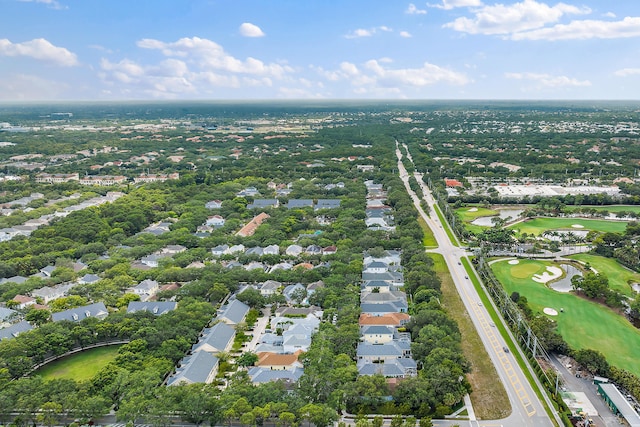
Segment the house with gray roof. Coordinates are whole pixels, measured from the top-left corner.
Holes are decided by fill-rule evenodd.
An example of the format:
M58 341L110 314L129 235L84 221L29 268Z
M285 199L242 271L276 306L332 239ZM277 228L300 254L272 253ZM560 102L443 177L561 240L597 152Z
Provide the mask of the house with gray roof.
M149 301L145 302L139 301L131 301L127 308L127 313L134 313L140 311L145 311L150 312L158 316L173 310L177 307L177 302L173 301Z
M1 323L8 319L17 314L17 311L4 307L0 307L0 323Z
M65 320L78 322L86 318L95 317L99 319L103 319L108 316L108 312L103 302L100 302L92 304L86 306L78 307L60 312L52 313L52 320L55 322Z
M280 205L278 199L254 199L254 201L253 202L248 204L246 208L249 209L257 209L276 208Z
M40 271L42 273L47 277L51 277L52 274L56 267L52 265L48 265L48 266L42 268Z
M139 295L142 301L146 301L155 295L159 290L159 284L156 280L146 279L138 284L132 287L127 289L127 292L132 293Z
M263 248L263 255L279 255L279 246L275 244L271 245L269 245Z
M263 255L264 249L261 247L257 246L248 249L245 251L245 255L250 256L256 256L260 257Z
M271 280L266 280L260 287L260 291L261 295L265 296L269 296L275 294L279 290L282 285L282 283L277 281Z
M291 370L272 370L268 368L258 367L253 367L249 369L248 374L253 384L265 383L275 381L281 381L287 384L295 384L303 374L303 368L295 368Z
M282 294L284 295L287 302L291 302L293 300L292 296L294 295L294 292L299 291L301 290L306 292L306 287L300 283L297 283L293 285L288 285L283 289Z
M393 360L404 358L411 358L410 342L404 341L392 341L388 343L378 344L373 344L366 342L359 343L357 349L357 359L375 363L386 363Z
M369 325L361 327L361 336L364 341L371 344L381 344L391 342L394 338L395 328L389 326L379 325Z
M376 316L380 316L392 313L399 313L406 312L406 305L399 302L387 302L385 303L363 303L360 305L361 313L366 314L370 314Z
M306 208L310 207L313 208L314 204L312 199L290 199L287 204L287 208L290 209L297 209Z
M218 200L212 200L214 201L210 201L205 204L205 208L210 209L220 209L222 206L222 201Z
M100 277L94 274L90 274L88 273L79 279L79 283L82 284L87 284L94 283L100 280L101 280Z
M217 257L224 255L229 248L230 247L226 244L222 244L215 247L211 249L212 256Z
M193 347L193 352L197 352L202 351L214 354L217 354L221 352L225 352L231 349L235 336L235 329L231 326L223 322L219 322L212 327L204 330L201 339Z
M12 277L0 279L0 284L2 284L10 282L18 284L20 284L24 283L27 279L26 277L22 276L12 276Z
M295 244L291 244L293 245L288 246L285 251L285 254L291 256L299 256L303 251L304 250L302 246Z
M236 299L234 299L226 305L222 307L217 318L230 325L235 325L241 323L245 318L250 308L249 306Z
M174 374L169 377L167 381L167 386L174 386L186 384L202 383L207 384L211 383L215 379L218 369L219 361L217 357L210 353L205 351L199 351L182 359L179 367Z
M34 328L26 321L22 321L13 325L0 329L0 341L7 339L11 339L17 337L21 333L22 333L30 330Z
M341 200L339 199L318 199L318 200L314 208L315 212L316 211L324 209L336 209L340 207Z
M359 360L357 364L357 367L359 375L382 375L388 378L403 378L412 377L417 375L417 364L413 359L407 358L400 358L402 359L391 360L384 363L375 363Z
M389 269L387 264L386 263L374 260L364 265L364 267L363 272L370 273L384 273L388 271Z
M362 284L361 288L361 292L367 292L369 293L374 292L385 293L389 292L396 287L391 285L391 282L382 280L367 280Z

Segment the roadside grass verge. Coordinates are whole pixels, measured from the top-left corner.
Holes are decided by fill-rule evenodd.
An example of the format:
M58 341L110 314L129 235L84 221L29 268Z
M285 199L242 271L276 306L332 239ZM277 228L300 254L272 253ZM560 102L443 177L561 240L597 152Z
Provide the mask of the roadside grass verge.
M631 287L631 283L640 282L640 274L633 271L625 267L614 259L585 253L586 254L578 254L567 257L588 263L599 273L603 273L608 277L610 288L619 292L627 296L633 297L635 293Z
M37 370L34 375L42 376L45 380L58 379L72 379L78 381L86 381L92 379L99 371L116 357L120 345L114 345L112 346L100 347L83 351L63 358L50 363Z
M586 299L572 293L565 293L557 292L540 283L536 283L529 277L518 277L519 269L515 274L511 274L511 269L521 265L511 266L505 260L490 265L497 279L501 282L508 293L517 292L522 296L526 297L530 306L534 313L542 314L544 308L549 307L558 311L559 315L549 317L557 323L557 330L571 347L575 349L592 349L601 352L611 365L631 371L636 375L640 375L640 360L637 356L640 352L640 331L636 328L623 316L603 305ZM553 264L547 261L525 260L528 265L539 265L541 269Z
M577 231L582 230L590 230L604 232L611 232L622 233L625 231L627 222L621 221L613 221L589 219L577 218L564 218L542 217L540 218L535 218L514 224L508 227L518 231L520 233L525 233L539 235L543 232L549 230L557 230L561 229ZM574 227L575 224L582 227Z
M454 246L460 246L459 241L450 228L448 221L444 218L444 216L441 211L439 206L436 204L434 205L435 211L448 237Z
M470 362L472 370L467 376L473 390L470 396L475 414L480 419L501 419L507 417L511 412L511 406L505 390L478 334L452 280L445 262L443 256L439 254L429 254L434 261L434 268L442 282L442 303L451 317L457 322L462 338L461 346L466 359Z
M420 216L418 216L418 222L423 232L423 245L428 248L437 248L438 246L437 242L430 227L426 224L425 220Z

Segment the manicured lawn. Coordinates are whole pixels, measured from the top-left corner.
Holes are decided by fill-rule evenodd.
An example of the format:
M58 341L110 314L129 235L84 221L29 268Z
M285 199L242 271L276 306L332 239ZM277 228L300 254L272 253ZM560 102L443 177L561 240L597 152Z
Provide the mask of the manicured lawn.
M543 272L547 265L554 265L549 262L530 260L521 260L519 265L509 265L506 260L492 264L492 269L509 294L515 291L526 297L531 308L540 314L545 307L555 308L559 313L561 308L565 311L551 318L557 321L559 332L573 349L590 348L601 352L611 364L640 375L640 359L635 356L640 353L640 331L632 325L622 316L602 305L586 300L571 293L559 293L541 284L535 282L530 278L522 278L524 266L529 271Z
M588 263L597 271L606 275L609 280L609 284L611 288L628 296L632 296L635 294L631 288L630 283L635 282L640 282L640 274L632 271L621 265L614 259L604 257L596 255L586 254L578 254L570 256L571 258Z
M110 362L115 359L120 345L114 345L87 350L61 359L60 359L49 364L36 371L34 375L39 375L48 380L58 378L73 379L77 381L84 381L89 380L94 377L99 370Z
M605 232L616 232L621 233L625 231L627 222L621 221L611 221L576 218L535 218L515 224L509 227L519 231L521 233L525 233L539 235L543 232L549 230L556 230L561 229L578 231L579 230L589 230ZM583 227L573 227L573 225L580 225Z
M471 222L477 218L481 217L485 217L498 215L498 211L476 206L472 207L467 206L465 207L456 209L455 211L459 218L464 222Z

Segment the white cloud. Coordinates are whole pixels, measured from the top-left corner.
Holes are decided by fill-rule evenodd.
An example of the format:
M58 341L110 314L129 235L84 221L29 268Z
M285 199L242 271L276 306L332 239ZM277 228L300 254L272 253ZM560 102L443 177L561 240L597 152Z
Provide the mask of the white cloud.
M607 12L602 15L605 17L612 18L616 18L616 14L612 12Z
M570 14L586 14L591 13L590 9L585 7L581 8L563 3L552 6L532 0L525 0L509 5L497 4L473 10L473 18L461 17L443 26L450 29L471 34L501 35L543 28L547 24L556 23L562 16Z
M426 12L428 11L423 9L419 9L412 3L410 3L407 8L405 12L407 14L415 14L420 15L428 13Z
M265 63L257 59L249 57L244 60L236 58L225 52L222 46L210 40L196 37L191 38L182 38L175 42L168 43L153 39L144 39L139 41L137 45L142 48L159 50L166 56L184 58L195 63L199 67L205 70L214 70L238 73L264 75L278 78L293 71L291 67L274 63Z
M400 31L399 35L404 38L411 38L412 36L409 32L405 31Z
M30 41L19 43L13 43L7 39L0 39L0 56L8 56L12 57L21 56L25 56L44 61L61 66L73 66L78 65L78 61L76 55L65 48L55 46L45 39L39 38Z
M57 0L18 0L21 2L31 2L44 4L53 9L67 9L67 7L66 6L62 6Z
M353 93L359 95L372 94L402 97L407 94L414 95L413 90L441 83L456 85L466 85L470 80L464 74L425 62L420 68L393 68L389 65L392 61L386 57L378 60L370 60L359 66L349 62L343 62L337 70L329 71L320 68L316 69L322 76L336 84L340 81L348 83L354 88Z
M174 42L165 42L154 39L145 39L138 41L137 47L159 51L165 58L158 62L147 64L125 59L115 62L102 58L100 76L107 85L127 96L162 98L177 98L184 95L202 97L216 95L222 88L235 90L248 87L263 88L272 88L276 81L287 81L288 76L294 72L293 68L285 64L273 63L266 63L258 59L250 57L239 59L226 52L223 47L211 40L194 37L180 39Z
M621 77L625 77L635 75L640 75L640 68L623 68L625 69L621 69L614 72L614 75Z
M343 36L348 39L361 38L366 37L370 37L377 33L381 31L384 32L392 32L393 30L386 26L380 26L367 29L357 29Z
M524 72L526 73L505 73L505 77L509 79L520 80L525 80L532 81L538 84L538 86L549 88L574 87L586 87L591 86L591 82L587 80L581 81L577 79L564 76L553 76L548 74Z
M265 33L258 26L251 23L246 23L241 24L239 28L240 34L245 37L264 37Z
M477 7L482 6L482 0L442 0L442 4L428 4L428 6L432 7L446 10L450 10L455 8L468 7Z
M584 20L573 21L568 24L559 24L552 27L544 28L513 34L510 38L514 40L565 40L578 39L582 40L591 39L606 39L636 37L640 37L640 17L626 17L622 20L618 21Z

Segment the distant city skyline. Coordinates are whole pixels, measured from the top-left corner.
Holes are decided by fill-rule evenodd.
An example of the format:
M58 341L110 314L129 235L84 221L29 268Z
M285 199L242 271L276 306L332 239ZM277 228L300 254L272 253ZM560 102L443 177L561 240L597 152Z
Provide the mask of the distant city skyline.
M353 0L144 0L103 2L80 0L0 0L0 101L105 100L158 100L361 99L546 99L640 100L640 2L635 0L601 1L491 0L439 0L425 1Z

